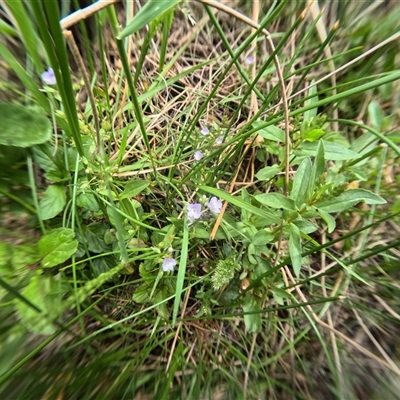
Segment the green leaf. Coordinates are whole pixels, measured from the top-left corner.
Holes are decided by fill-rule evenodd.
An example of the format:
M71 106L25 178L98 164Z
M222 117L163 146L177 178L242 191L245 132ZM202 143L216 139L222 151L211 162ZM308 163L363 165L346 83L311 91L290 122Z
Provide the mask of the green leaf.
M302 232L308 234L315 232L318 228L316 225L309 221L303 220L297 220L293 222L299 229Z
M182 0L148 0L145 4L135 16L131 22L129 23L117 37L119 40L124 38L138 31L142 28L147 25L156 18L160 16L178 4Z
M274 238L274 237L271 233L264 230L260 230L253 236L252 241L253 245L258 246L265 245L271 242Z
M52 127L48 118L44 115L32 109L14 104L0 102L0 145L23 147L30 147L50 140L52 132Z
M301 269L302 263L302 259L301 255L302 251L301 240L300 232L297 226L293 224L290 224L289 248L289 252L294 272L298 278Z
M199 189L219 197L240 208L250 212L260 217L264 218L266 224L280 224L280 219L275 214L268 210L264 210L247 203L240 199L231 195L226 192L222 190L206 186L201 186L200 184Z
M140 304L144 304L150 301L149 291L151 291L146 283L144 283L138 287L134 292L132 298L133 301Z
M312 170L311 162L309 158L305 158L300 165L296 173L293 183L292 189L290 194L290 198L294 200L297 207L299 207L303 204L307 202L309 193L309 187Z
M325 133L326 132L322 129L318 128L319 129L313 129L304 133L302 136L304 140L306 140L310 142L313 142L321 138Z
M49 233L41 237L39 241L39 249L42 259L41 263L44 268L54 267L68 260L75 252L78 246L78 242L75 238L74 230L67 228L59 228L53 230Z
M101 253L110 251L110 246L106 245L104 239L105 235L109 228L104 224L97 222L89 224L85 228L85 236L87 244L89 250L96 253Z
M381 108L377 101L374 100L369 103L368 108L368 113L372 124L376 129L380 130L382 129L384 116Z
M131 180L131 181L127 183L124 190L120 196L120 199L132 198L143 192L149 185L149 182L144 180Z
M311 198L314 194L314 190L315 188L320 182L321 177L324 172L325 166L324 149L324 145L323 141L319 141L316 155L312 169L311 177L310 181L309 190L309 198Z
M39 205L40 209L40 213L42 220L46 220L51 219L58 215L64 208L66 203L66 195L64 186L55 184L47 187L45 194L41 200Z
M81 193L77 196L76 201L76 203L78 207L86 208L90 210L90 211L97 212L99 209L99 205L94 195L90 193Z
M316 80L312 80L311 85L313 85L309 90L308 96L310 97L305 103L305 107L308 107L316 103L318 103L318 97L316 94L318 90L317 89L317 85L314 85L315 81ZM308 110L304 112L304 123L309 124L312 120L317 114L318 107L313 108L309 109Z
M259 171L257 172L256 177L259 180L269 180L277 175L281 170L281 168L277 165L275 163L275 165L263 168Z
M318 209L330 213L337 212L341 212L350 208L356 205L363 200L367 204L375 205L380 204L385 204L388 202L378 195L366 190L362 189L351 189L346 191L340 195L332 199L318 202L313 205Z
M319 209L315 211L320 215L320 216L326 223L328 227L328 233L332 233L335 229L336 227L336 223L335 218L331 216L328 212L327 212L323 210Z
M339 144L331 142L323 141L325 152L324 157L328 160L337 160L335 161L344 160L348 160L358 158L359 154L354 151L347 148ZM315 157L317 152L318 142L303 142L298 149L294 151L294 154L298 156L311 156Z
M278 193L267 193L265 194L255 195L256 200L263 204L264 204L272 208L278 209L282 208L291 211L296 211L296 206L294 200L283 195Z
M54 333L55 328L51 321L55 319L60 315L62 308L62 295L59 276L52 276L36 275L31 280L27 287L20 294L41 310L42 312L37 311L21 300L15 299L16 307L21 321L29 330L38 334L48 335Z
M285 140L285 134L283 130L273 125L265 127L264 127L257 130L257 134L266 139L277 142L284 142ZM260 121L256 121L253 123L253 127L256 128L259 126L261 126L266 123L261 121Z
M258 333L261 331L261 327L262 319L260 306L254 297L249 293L244 297L243 308L244 313L251 313L244 315L244 319L246 330L251 333ZM251 312L256 312L252 314Z

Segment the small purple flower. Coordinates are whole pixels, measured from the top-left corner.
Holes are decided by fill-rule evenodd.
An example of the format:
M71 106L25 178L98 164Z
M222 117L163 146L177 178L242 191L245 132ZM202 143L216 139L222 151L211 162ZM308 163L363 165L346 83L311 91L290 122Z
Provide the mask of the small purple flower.
M210 132L208 128L207 127L203 127L200 131L201 134L205 136L207 136Z
M190 224L192 224L194 221L195 220L200 218L201 216L201 204L197 203L193 204L189 204L187 207L187 216Z
M50 85L55 85L56 83L56 78L54 72L55 71L51 68L48 68L47 71L46 71L41 74L41 77L45 84Z
M220 136L216 138L215 143L215 144L220 145L222 144L223 140L223 136Z
M175 265L176 267L177 262L175 259L171 258L166 258L163 260L162 267L163 271L166 272L170 271L173 272L174 270Z
M196 151L193 156L196 161L200 161L204 156L204 154L200 151Z
M218 214L221 212L222 206L222 202L215 197L212 197L208 203L207 205L210 210L211 211L216 214Z
M245 59L245 61L247 65L252 65L254 61L253 55L252 57L251 55L249 56Z

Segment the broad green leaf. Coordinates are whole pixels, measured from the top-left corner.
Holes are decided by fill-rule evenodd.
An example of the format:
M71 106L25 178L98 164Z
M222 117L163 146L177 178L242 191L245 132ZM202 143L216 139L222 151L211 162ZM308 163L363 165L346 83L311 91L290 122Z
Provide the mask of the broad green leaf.
M97 201L96 202L96 197L91 193L81 193L77 196L76 201L76 205L79 207L86 208L90 210L90 211L97 212L99 209L99 205Z
M66 228L58 228L41 237L39 241L39 249L42 259L41 263L44 268L54 267L68 260L75 252L78 246L78 242L75 238L75 235L72 229Z
M52 322L61 314L62 308L62 295L59 276L43 275L36 275L31 280L27 287L20 294L41 310L42 312L37 311L21 300L15 299L18 314L21 319L22 324L26 326L29 330L38 334L48 335L54 333L55 328Z
M304 133L302 136L303 138L304 139L310 142L313 142L321 138L325 133L325 131L324 130L319 128L320 129L313 129Z
M331 216L328 212L324 211L325 210L318 209L317 212L320 216L326 223L328 227L328 233L332 233L335 229L336 227L336 223L335 218Z
M50 140L52 132L52 127L49 119L44 115L32 109L19 105L7 103L0 103L0 145L23 147L30 147Z
M66 195L64 186L55 184L47 187L45 194L41 200L39 205L40 207L40 215L42 220L46 220L51 219L58 215L64 208L66 203Z
M13 270L21 275L21 272L25 270L26 272L27 267L33 266L37 264L40 260L41 256L40 257L40 253L37 242L34 244L24 244L14 247L11 260L12 262Z
M301 240L300 232L297 226L293 224L290 224L289 248L289 252L294 272L298 277L300 272L302 264L302 259L301 255L302 251Z
M281 168L277 165L273 165L273 166L266 167L257 172L256 177L259 180L269 180L274 177L280 172L281 172Z
M312 169L311 162L309 158L305 158L300 165L297 171L293 182L292 189L290 194L290 198L294 200L297 207L299 207L303 204L307 202L309 193L309 187Z
M374 100L369 103L368 108L368 113L372 124L376 129L381 130L382 128L383 123L383 119L384 119L382 110L380 106L377 101Z
M252 243L256 246L265 245L271 242L274 238L274 237L271 233L264 230L260 230L254 235L252 239Z
M348 160L358 158L359 154L337 143L323 141L325 153L324 152L325 159L330 160ZM294 154L298 156L311 156L315 157L317 152L318 142L303 142L295 152L294 150Z
M132 298L133 301L140 304L144 304L150 301L149 291L151 291L146 283L144 283L138 287L134 292Z
M199 186L199 189L219 197L240 208L250 212L260 217L264 218L266 224L280 224L280 219L275 214L268 210L261 209L250 204L245 202L237 197L233 196L222 190L206 186Z
M245 314L244 319L246 330L250 333L259 333L261 329L262 319L262 314L260 306L252 294L248 293L244 298L243 307L243 311L246 313L252 313L250 314Z
M297 220L293 222L299 229L302 232L308 234L315 232L318 228L316 225L309 221L303 220Z
M296 206L294 200L283 195L279 193L267 193L265 194L255 195L256 200L263 204L264 204L272 208L278 209L282 208L291 211L296 211Z
M134 179L129 182L125 186L124 190L120 196L120 199L132 198L143 192L149 185L149 182L144 180L134 180Z
M284 142L285 140L285 134L283 130L273 125L265 127L264 127L257 130L257 134L258 134L262 137L269 140L279 142ZM253 127L256 128L263 125L265 123L261 121L256 121L253 123Z
M97 277L103 273L107 272L113 268L117 263L115 257L111 256L105 256L103 257L95 258L92 263L94 276Z
M106 245L104 239L105 235L109 228L104 224L97 222L90 224L86 226L84 231L85 237L87 244L89 250L96 253L101 253L110 251L110 246Z
M128 24L118 36L118 39L122 39L138 31L142 28L147 25L156 18L160 16L182 1L180 0L148 0L140 10L135 16L132 21Z
M313 205L318 209L330 213L337 212L341 212L350 208L356 205L363 200L367 204L375 205L380 204L384 204L387 202L383 198L378 195L366 190L362 189L351 189L344 192L340 195L332 199L318 202Z

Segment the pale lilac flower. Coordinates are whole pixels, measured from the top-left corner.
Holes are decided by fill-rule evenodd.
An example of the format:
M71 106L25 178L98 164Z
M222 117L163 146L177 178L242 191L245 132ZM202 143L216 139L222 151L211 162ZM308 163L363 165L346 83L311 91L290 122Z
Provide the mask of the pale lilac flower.
M220 145L222 144L223 140L223 136L220 136L216 138L215 143L215 144Z
M177 262L175 259L171 258L166 258L163 260L162 267L163 271L166 272L170 271L173 272L175 265L176 267Z
M208 128L207 127L203 127L200 132L202 135L207 136L210 132Z
M215 197L212 197L208 203L207 205L210 210L211 211L216 214L218 214L221 212L222 206L222 202Z
M197 203L193 204L189 204L187 207L187 216L190 224L192 224L194 221L195 220L200 218L201 216L201 204Z
M253 64L254 60L253 56L249 55L251 56L248 56L245 60L246 64L249 65Z
M196 151L193 156L196 161L200 161L204 156L204 154L200 151Z
M55 85L56 83L56 78L54 72L52 68L48 68L47 71L46 71L41 74L41 77L45 84L50 85Z

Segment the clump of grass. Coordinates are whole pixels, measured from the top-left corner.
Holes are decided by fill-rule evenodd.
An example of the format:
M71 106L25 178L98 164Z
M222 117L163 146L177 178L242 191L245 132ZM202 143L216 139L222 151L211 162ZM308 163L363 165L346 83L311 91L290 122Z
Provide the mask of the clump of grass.
M396 301L399 209L396 157L400 156L396 91L400 74L395 59L397 48L395 24L388 10L374 5L361 12L357 3L331 3L323 15L316 5L281 2L265 9L247 3L236 7L203 0L202 4L146 2L140 10L111 4L94 14L98 34L84 59L68 32L70 19L61 20L57 4L6 2L2 11L10 22L1 26L0 50L5 68L15 73L13 84L2 82L2 99L13 99L17 112L37 112L51 121L52 140L34 125L24 129L37 133L36 143L1 136L1 181L2 205L9 215L29 215L19 221L39 235L15 240L11 221L3 228L0 245L1 348L5 355L0 365L0 391L8 398L274 398L355 398L383 390L394 395L393 377L400 374L395 352L399 310ZM372 12L386 32L377 40L371 20ZM25 57L18 57L8 48L17 39ZM70 69L71 51L75 59Z

